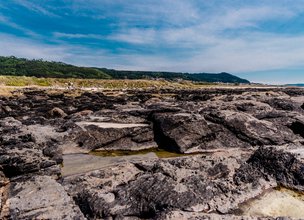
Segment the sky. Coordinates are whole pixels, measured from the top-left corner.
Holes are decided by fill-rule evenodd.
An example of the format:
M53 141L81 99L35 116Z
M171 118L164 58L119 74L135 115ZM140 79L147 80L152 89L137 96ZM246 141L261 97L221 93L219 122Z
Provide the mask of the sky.
M192 73L205 72L215 73L220 72L228 72L254 82L274 84L297 83L304 82L304 0L233 0L229 1L225 0L0 0L0 55L60 61L76 65L102 67L129 70L147 70L188 72Z

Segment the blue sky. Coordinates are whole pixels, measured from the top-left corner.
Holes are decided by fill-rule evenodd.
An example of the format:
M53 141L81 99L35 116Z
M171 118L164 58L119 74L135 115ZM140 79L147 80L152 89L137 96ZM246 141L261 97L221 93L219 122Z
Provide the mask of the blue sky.
M302 0L255 0L247 1L235 0L231 1L223 0L51 0L0 0L0 55L14 55L18 57L35 58L58 61L85 66L95 66L119 69L176 71L187 72L229 72L256 82L271 83L289 83L304 82L304 5Z

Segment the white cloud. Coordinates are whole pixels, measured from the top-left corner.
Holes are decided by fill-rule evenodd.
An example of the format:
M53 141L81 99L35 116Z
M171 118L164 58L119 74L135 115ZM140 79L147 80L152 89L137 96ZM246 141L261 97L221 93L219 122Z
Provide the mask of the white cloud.
M134 57L134 55L128 57L128 59L135 61L128 69L136 68L143 69L181 71L200 72L217 72L226 71L234 73L248 72L252 71L269 70L281 68L290 68L296 66L300 66L304 67L304 40L304 36L296 37L291 37L287 36L283 37L274 35L265 35L257 34L250 37L240 37L235 39L215 38L216 45L208 48L197 50L193 56L183 57L159 57L157 61L157 56L153 57L149 56L139 55Z
M59 61L66 62L72 64L84 66L92 66L107 67L118 68L124 66L123 55L119 55L117 56L106 51L102 49L89 49L85 47L81 46L70 45L65 43L51 45L34 40L31 40L14 36L13 35L3 34L0 33L0 39L1 37L0 46L1 50L0 51L0 56L9 56L13 55L18 57L22 57L32 59L43 59L51 61Z
M125 50L118 54L114 54L109 51L98 49L89 49L83 46L72 46L68 44L48 45L31 40L18 38L10 35L1 35L0 47L2 48L0 55L14 55L19 57L36 58L41 58L49 60L62 61L74 64L88 66L94 66L123 69L136 70L155 70L193 72L217 72L226 71L236 73L289 68L296 66L301 67L304 62L304 36L295 37L261 34L257 33L250 36L241 36L235 39L214 38L214 42L216 46L200 49L190 56L179 55L178 52L172 56L168 55L152 54L137 54L135 51Z
M172 4L171 6L167 5L170 9L168 13L171 21L176 21L180 17L184 18L183 14L194 14L196 19L193 19L192 23L183 22L176 25L170 25L165 27L155 28L136 28L132 26L122 26L120 31L111 35L108 39L112 39L123 42L136 44L159 45L170 45L175 46L178 48L197 48L197 46L212 46L219 37L226 38L220 35L226 35L225 31L230 30L241 31L240 29L255 27L258 31L259 27L259 22L272 20L289 19L296 15L294 12L286 8L272 6L272 7L265 6L261 7L225 8L219 12L212 14L198 13L196 8L184 6L186 10L182 13L179 9L176 13L170 13L171 9L176 10L176 5ZM142 18L141 13L137 13L138 19ZM183 8L182 6L178 6L177 8Z
M155 43L157 31L156 31L152 29L147 29L141 30L143 29L137 29L133 28L125 31L125 32L114 34L112 36L108 37L108 39L117 41L130 43L133 44L148 44Z
M13 55L18 57L22 57L34 59L39 59L41 58L49 60L60 60L65 59L68 55L72 55L73 54L69 54L68 50L66 47L58 46L50 46L45 44L39 43L35 41L9 35L5 34L0 34L1 42L0 40L1 55L8 56Z
M68 33L54 32L53 35L55 38L59 38L76 39L104 39L105 37L101 35L93 34L84 34L72 33L74 34Z

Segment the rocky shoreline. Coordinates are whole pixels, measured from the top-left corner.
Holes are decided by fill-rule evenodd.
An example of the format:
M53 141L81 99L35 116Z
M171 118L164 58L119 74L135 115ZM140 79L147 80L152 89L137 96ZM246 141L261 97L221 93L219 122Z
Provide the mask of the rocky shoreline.
M57 91L30 89L25 89L10 97L0 97L0 219L259 219L274 219L280 216L290 219L301 219L298 213L293 216L257 213L251 215L238 211L243 204L279 186L294 190L300 194L304 193L304 89L296 88L208 88L197 90L179 90L175 89L149 90L127 90L116 92L85 92L77 96L71 91ZM157 148L186 155L182 157L162 158L144 156L138 160L126 160L99 167L94 166L81 173L75 171L74 175L63 176L64 155L72 155L103 151L137 151ZM103 161L102 157L94 162Z

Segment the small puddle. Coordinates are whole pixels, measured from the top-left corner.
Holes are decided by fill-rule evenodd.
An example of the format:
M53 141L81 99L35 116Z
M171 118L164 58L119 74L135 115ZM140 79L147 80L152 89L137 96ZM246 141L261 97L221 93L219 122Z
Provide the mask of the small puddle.
M89 126L89 125L93 125L97 126L101 128L116 128L120 129L125 128L144 127L146 127L150 125L148 124L140 124L124 123L120 123L102 122L91 122L83 121L81 122L77 122L76 124L82 127Z
M62 175L66 176L83 173L111 166L114 166L120 163L127 162L133 162L161 158L170 158L186 156L199 154L200 153L187 154L183 154L179 153L171 152L161 149L146 149L144 150L134 151L118 150L108 151L110 150L96 151L92 151L87 154L83 153L77 154L69 154L63 155L63 160Z
M298 192L288 189L280 187L281 188L274 189L268 192L241 205L239 209L240 214L248 216L261 217L280 217L303 218L304 216L304 193Z
M137 151L119 150L106 150L96 151L92 151L88 154L92 155L104 157L117 157L124 156L143 155L153 153L156 157L161 158L166 158L179 157L192 155L203 154L201 153L197 153L187 154L172 152L157 148L152 148L154 149L146 149Z
M150 153L142 155L119 156L114 156L103 157L90 154L71 154L63 155L63 166L61 170L62 172L62 176L68 176L76 174L79 174L95 170L100 169L111 166L114 166L120 163L131 161L136 161L152 159L157 159L157 158L154 153Z

